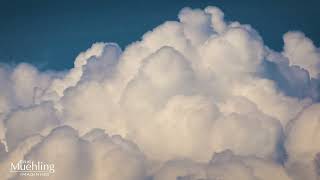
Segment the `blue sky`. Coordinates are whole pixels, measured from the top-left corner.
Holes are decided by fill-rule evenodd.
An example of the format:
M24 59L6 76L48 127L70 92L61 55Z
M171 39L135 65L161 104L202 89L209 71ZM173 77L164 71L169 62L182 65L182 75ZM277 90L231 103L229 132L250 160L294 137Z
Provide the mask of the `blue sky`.
M35 65L42 70L49 69L62 70L72 67L74 59L78 53L90 47L93 42L116 42L123 48L128 44L139 39L141 35L167 20L175 20L180 9L187 6L194 8L203 8L209 5L217 6L223 10L227 19L240 21L242 23L250 24L259 31L267 45L280 51L282 47L282 35L289 30L298 30L302 31L315 42L318 47L320 40L320 12L318 9L320 3L315 0L306 0L302 1L294 0L263 0L259 1L247 0L238 1L222 0L191 0L133 1L95 0L91 1L85 0L72 1L52 0L0 0L0 20L1 24L0 33L0 59L1 63L14 64L21 62L27 62Z

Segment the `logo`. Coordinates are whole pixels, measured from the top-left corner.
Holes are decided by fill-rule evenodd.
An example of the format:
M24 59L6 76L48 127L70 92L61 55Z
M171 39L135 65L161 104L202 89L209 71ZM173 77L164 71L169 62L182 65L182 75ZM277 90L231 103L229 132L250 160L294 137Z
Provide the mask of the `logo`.
M54 164L40 161L25 160L21 160L16 163L11 163L10 170L11 173L17 173L21 176L49 176L55 172L55 168Z

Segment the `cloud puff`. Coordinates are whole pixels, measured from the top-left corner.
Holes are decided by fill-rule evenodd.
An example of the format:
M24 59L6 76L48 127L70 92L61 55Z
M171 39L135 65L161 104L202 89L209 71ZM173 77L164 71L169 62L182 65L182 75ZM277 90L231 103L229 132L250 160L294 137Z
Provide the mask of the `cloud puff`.
M157 172L154 177L155 180L171 180L175 179L180 180L193 180L202 179L206 180L217 179L231 180L235 179L244 180L253 180L257 179L266 180L270 179L281 180L291 180L285 169L280 165L270 161L254 157L236 156L231 151L227 150L220 153L214 154L211 160L207 163L199 163L188 160L176 160L170 161L164 164Z
M182 9L178 16L179 21L169 21L144 34L141 40L129 45L123 50L115 43L95 43L87 50L79 54L74 63L74 68L63 72L39 71L31 65L22 63L15 67L0 65L0 171L4 179L26 179L35 177L24 177L8 171L10 164L23 159L37 160L54 163L56 172L47 178L56 179L172 180L221 179L275 179L279 180L300 179L318 179L320 172L320 147L317 143L319 132L319 89L320 85L319 70L320 59L319 50L312 41L299 32L289 32L284 35L284 47L282 52L276 52L263 43L263 39L253 27L235 22L224 21L222 11L216 7L208 7L203 10L187 8Z
M320 157L320 144L318 140L320 137L320 133L319 129L320 125L320 104L317 103L310 106L303 111L295 120L291 121L288 127L287 132L288 137L285 145L288 153L288 161L287 165L289 170L301 179L301 178L312 179L317 179L320 174Z
M318 48L316 48L312 41L303 34L304 33L298 32L289 32L284 35L283 40L284 38L284 50L283 54L289 59L290 63L290 64L299 66L307 70L312 78L316 78L319 77L320 69L320 64L319 60L320 56L320 52Z

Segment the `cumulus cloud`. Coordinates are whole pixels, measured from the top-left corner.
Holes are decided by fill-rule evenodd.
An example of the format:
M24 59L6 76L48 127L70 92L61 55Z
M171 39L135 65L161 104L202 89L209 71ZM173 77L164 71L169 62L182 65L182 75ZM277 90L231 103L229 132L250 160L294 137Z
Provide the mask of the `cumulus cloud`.
M5 179L31 179L36 177L21 176L17 173L9 172L10 164L25 159L53 163L56 171L46 179L84 179L145 180L225 180L239 179L243 180L270 179L282 180L320 179L320 120L319 96L320 88L320 50L301 32L289 32L284 35L284 46L282 52L276 52L263 43L263 39L253 27L235 22L225 22L223 13L218 7L208 7L203 10L187 8L182 9L178 16L179 21L169 21L144 34L140 40L129 45L123 50L115 43L96 43L76 57L73 69L61 72L40 71L31 65L23 63L13 67L0 65L0 174Z

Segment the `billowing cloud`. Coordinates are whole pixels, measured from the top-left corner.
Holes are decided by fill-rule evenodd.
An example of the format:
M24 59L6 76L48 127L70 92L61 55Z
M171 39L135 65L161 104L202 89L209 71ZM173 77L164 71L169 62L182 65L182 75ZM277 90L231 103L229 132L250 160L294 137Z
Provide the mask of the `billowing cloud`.
M46 179L69 179L158 180L231 180L236 179L245 180L270 179L281 180L320 179L320 110L319 106L320 80L320 50L301 32L289 32L284 35L284 46L282 52L276 52L263 43L263 39L253 27L235 22L225 22L223 13L218 7L208 7L203 10L187 8L182 9L178 16L179 21L169 21L144 34L142 39L129 45L123 50L115 43L94 43L92 47L78 55L71 70L60 72L49 71L43 72L28 64L23 63L13 67L1 65L0 70L0 175L5 179L31 179L37 177L21 176L17 173L9 172L10 164L24 159L54 163L55 171Z

